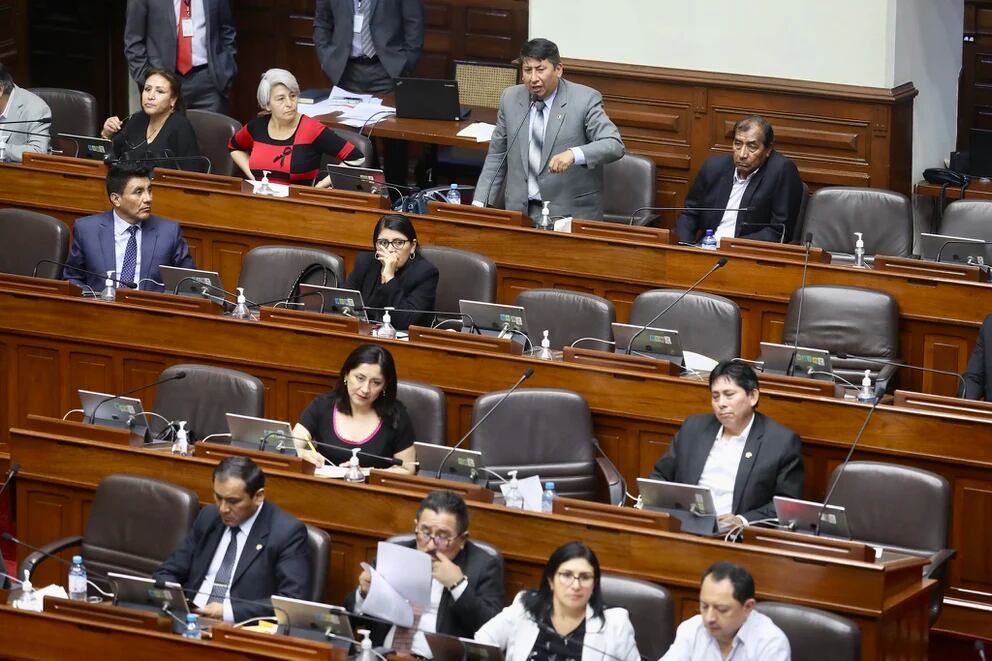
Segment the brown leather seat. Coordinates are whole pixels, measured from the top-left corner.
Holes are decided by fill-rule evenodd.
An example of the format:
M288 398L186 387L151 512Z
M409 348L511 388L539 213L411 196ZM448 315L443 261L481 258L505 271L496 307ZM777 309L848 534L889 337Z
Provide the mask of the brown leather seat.
M951 202L944 211L940 227L940 233L945 235L976 239L986 241L992 241L992 201L967 199Z
M53 138L60 133L65 133L84 136L98 136L100 127L97 111L97 102L94 96L86 92L63 88L30 88L29 90L46 102L52 112L51 134Z
M860 630L857 624L847 618L827 611L794 604L768 601L756 603L756 610L769 617L785 634L790 644L792 661L820 661L826 659L833 661L859 661L861 648Z
M508 470L519 470L518 479L539 475L542 482L554 481L558 495L617 504L623 501L624 487L619 472L605 456L598 456L589 407L582 396L569 390L545 388L519 389L509 396L471 436L471 449L482 452L482 461L487 468L505 476ZM478 397L473 408L473 424L485 415L507 392L498 391Z
M67 225L59 219L37 212L19 209L1 209L0 215L0 272L29 276L33 275L53 279L60 279L63 267L53 264L38 264L42 260L64 262L68 253L70 231Z
M356 164L357 167L373 168L377 167L378 160L377 159L374 144L371 139L356 131L342 128L332 128L331 130L341 138L355 145L363 154L363 159ZM329 155L325 155L322 159L321 166L323 170L327 164L336 164L340 162Z
M228 429L225 414L230 413L259 417L264 414L264 386L261 380L244 372L214 366L193 364L180 364L169 367L160 374L161 380L182 372L186 373L185 378L167 382L157 387L153 411L170 421L185 420L191 440L201 440L209 435L227 433ZM160 430L163 424L155 419L149 426L154 430Z
M674 599L668 589L655 583L632 578L603 574L601 578L601 591L606 607L621 607L627 610L634 629L638 652L646 659L658 659L666 653L674 640L676 631Z
M418 247L419 253L439 270L439 280L435 297L435 310L459 312L459 301L463 299L484 302L495 302L496 296L497 275L496 264L492 259L477 253L448 247L423 245Z
M701 354L718 361L740 357L741 331L741 312L734 301L718 295L695 292L691 292L654 323L651 327L678 330L683 349ZM685 290L655 289L640 294L634 300L629 323L636 325L646 324L656 315L674 302Z
M85 565L93 574L113 571L133 575L150 576L184 540L200 509L198 497L193 491L177 485L145 477L125 474L113 474L103 479L97 487L82 536L66 537L40 547L42 551L54 555L73 547L79 547ZM21 564L20 577L25 569L32 573L46 557L40 553L32 553Z
M343 287L345 269L344 260L338 255L315 248L276 245L256 247L244 255L238 283L244 290L246 298L257 303L267 303L274 306L274 301L282 301L299 294L297 285L301 283L324 285L332 287ZM285 306L299 310L300 306L289 305Z
M604 342L586 340L580 347L612 350L612 324L615 320L615 309L611 301L595 295L558 289L530 289L518 295L515 304L525 308L528 334L534 347L540 347L544 330L548 330L551 348L559 350L582 338L596 338Z
M238 120L223 114L205 110L193 109L186 111L186 115L193 128L196 135L200 153L208 158L211 163L211 173L219 175L232 176L243 176L231 158L228 146L230 139L241 128L241 124Z
M803 232L812 232L814 245L832 253L835 262L852 262L856 239L854 232L862 232L866 254L872 257L876 254L905 257L912 254L913 231L912 208L909 198L900 193L881 189L850 187L827 187L814 192L806 206Z
M435 386L419 382L400 379L397 383L397 399L403 403L409 413L413 427L416 441L442 445L446 445L446 427L447 419L446 402L444 392Z
M604 213L603 221L630 224L632 214L637 210L645 207L658 206L656 201L657 179L655 162L651 158L627 152L618 160L603 166L604 185L602 194ZM658 219L654 212L640 212L633 221L633 225L649 225Z
M330 560L331 548L331 537L326 531L306 523L307 533L307 546L310 563L311 585L308 600L316 602L324 602L327 582L327 577Z

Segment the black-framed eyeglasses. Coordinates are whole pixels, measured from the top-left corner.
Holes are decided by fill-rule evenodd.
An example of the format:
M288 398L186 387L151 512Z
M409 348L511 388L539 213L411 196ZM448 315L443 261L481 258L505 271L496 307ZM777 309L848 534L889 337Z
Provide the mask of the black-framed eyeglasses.
M595 575L590 573L575 573L565 570L567 571L559 571L556 575L561 582L566 585L571 585L576 581L578 581L580 586L587 587L591 585L595 579Z
M401 250L411 241L407 239L395 239L391 240L385 239L379 239L375 241L375 245L379 248L384 250L391 247L395 250Z
M433 541L435 546L440 549L446 548L457 540L462 534L452 535L446 532L434 534L428 529L418 528L415 532L419 540L424 544Z

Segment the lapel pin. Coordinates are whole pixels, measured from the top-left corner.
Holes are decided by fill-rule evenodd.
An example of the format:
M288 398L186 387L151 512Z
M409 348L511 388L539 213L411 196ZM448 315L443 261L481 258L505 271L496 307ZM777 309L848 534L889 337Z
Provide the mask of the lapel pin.
M753 454L750 451L745 453L745 458L748 459L752 458Z
M256 547L256 551L258 551L262 550L263 546L262 544L257 544Z
M558 114L556 118L557 121L561 121L563 117L561 114Z

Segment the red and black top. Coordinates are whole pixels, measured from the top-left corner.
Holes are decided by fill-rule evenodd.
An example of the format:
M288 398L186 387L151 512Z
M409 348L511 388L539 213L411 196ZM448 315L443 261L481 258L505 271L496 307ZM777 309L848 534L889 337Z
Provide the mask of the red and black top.
M249 153L249 166L255 178L261 180L264 170L270 171L269 179L272 183L312 185L319 173L322 154L329 154L340 161L361 159L364 155L355 145L345 140L319 122L302 114L296 130L288 139L276 140L269 136L268 127L270 117L266 115L252 119L238 130L229 143L228 148L232 151L244 151Z

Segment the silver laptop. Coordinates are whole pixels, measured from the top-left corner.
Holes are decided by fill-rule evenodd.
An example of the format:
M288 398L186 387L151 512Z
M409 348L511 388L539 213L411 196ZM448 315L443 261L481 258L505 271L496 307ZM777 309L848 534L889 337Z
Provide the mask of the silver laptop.
M846 516L846 508L829 504L824 508L823 503L801 500L776 495L773 500L779 524L797 532L810 533L814 534L818 533L829 536L850 539L850 532Z
M505 305L462 299L459 303L459 311L470 318L474 324L474 329L470 326L463 327L463 332L474 332L478 330L481 334L500 337L519 334L526 336L527 332L526 316L524 308L520 306Z
M470 639L435 633L425 633L425 637L431 650L434 661L503 661L504 656L501 647L486 644Z
M643 478L638 478L637 483L642 502L645 508L667 512L681 520L683 532L690 532L700 534L711 534L717 531L717 515L711 490L707 487Z
M272 420L230 413L226 413L225 416L231 436L232 445L240 446L252 449L262 449L263 441L265 450L290 454L296 454L296 450L292 440L292 427L288 422Z
M303 305L303 309L324 314L334 314L357 318L364 321L368 321L368 315L364 308L364 303L362 295L358 290L345 289L305 283L300 283L299 288L300 294L297 300Z
M443 460L444 466L439 477L443 479L451 479L474 482L485 477L478 471L483 465L482 452L460 448L452 450L449 446L418 442L415 442L416 455L419 466L418 473L432 477L436 476Z
M613 335L616 344L615 353L626 353L627 347L631 345L631 353L651 356L666 360L680 366L684 364L684 354L678 331L650 327L642 330L643 326L619 323L611 323Z
M384 171L379 169L356 167L340 164L330 164L325 167L331 180L331 188L339 190L362 192L380 195L387 193Z
M287 597L272 595L271 601L280 629L289 632L289 635L328 642L333 646L346 648L350 646L354 636L348 611L337 606Z
M115 580L115 603L124 602L131 605L143 606L156 611L162 611L164 606L168 607L171 612L181 620L185 621L185 615L190 612L187 600L181 585L173 582L165 582L162 587L158 587L155 580L150 578L112 572L108 572L107 576Z
M141 400L129 397L117 397L111 394L97 392L80 389L78 391L84 415L84 420L96 424L130 430L132 434L147 438L148 426Z
M921 233L920 238L921 257L925 260L943 262L952 262L966 264L977 264L992 265L992 246L981 240L972 238L935 234Z
M830 353L826 350L765 342L760 342L761 352L760 360L764 365L763 372L833 381L833 371Z
M205 296L204 291L211 296L223 298L221 279L218 272L167 266L163 265L159 268L162 275L165 291L180 295L191 296L201 298ZM204 285L211 285L205 288Z

